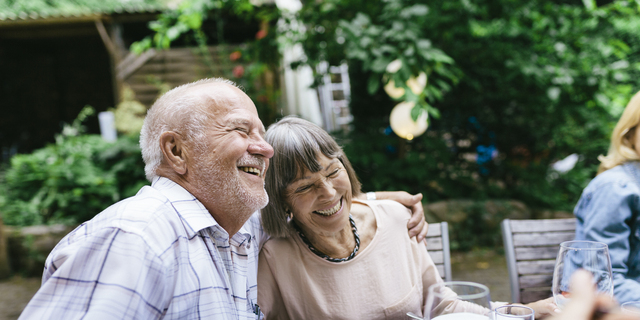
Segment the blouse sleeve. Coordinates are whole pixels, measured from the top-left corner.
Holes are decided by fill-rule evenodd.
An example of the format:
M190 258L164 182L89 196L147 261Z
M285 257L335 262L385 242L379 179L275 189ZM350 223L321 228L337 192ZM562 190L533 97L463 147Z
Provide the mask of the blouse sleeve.
M262 248L259 258L258 271L258 304L266 319L280 319L285 320L289 319L279 287L274 276L267 256L269 255L268 248Z
M583 240L603 242L607 244L610 252L613 275L614 295L620 303L627 301L640 300L640 283L627 277L629 270L630 240L633 215L638 209L639 189L633 182L613 181L594 186L593 188L587 187L583 193L574 210L578 223L576 230L576 240Z
M479 305L457 299L456 294L452 291L447 289L444 293L444 298L436 304L431 307L431 313L439 315L442 314L466 312L478 314L486 314L490 312L490 310ZM424 313L426 313L427 304L427 291L430 285L443 282L437 268L426 250L423 249L422 259L424 263L422 275L425 299L425 309ZM422 240L424 241L418 245L422 247L426 246L426 240ZM497 306L490 302L492 304L492 308Z

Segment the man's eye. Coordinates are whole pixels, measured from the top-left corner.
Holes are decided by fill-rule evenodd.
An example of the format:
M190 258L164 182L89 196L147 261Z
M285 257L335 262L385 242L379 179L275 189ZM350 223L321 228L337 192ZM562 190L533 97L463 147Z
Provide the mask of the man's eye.
M340 170L339 168L338 168L328 175L328 177L333 177L337 176Z
M245 128L239 127L234 129L237 131L239 131L244 133L248 133L248 130Z

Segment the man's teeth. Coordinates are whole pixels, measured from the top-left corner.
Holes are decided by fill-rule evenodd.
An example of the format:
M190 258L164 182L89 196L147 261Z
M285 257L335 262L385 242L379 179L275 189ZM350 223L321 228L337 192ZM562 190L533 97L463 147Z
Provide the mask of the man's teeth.
M245 172L259 176L260 176L260 170L256 168L252 167L239 167L240 169L241 170Z
M340 209L341 205L341 201L340 201L332 208L327 210L319 211L314 211L322 215L329 216L334 214Z

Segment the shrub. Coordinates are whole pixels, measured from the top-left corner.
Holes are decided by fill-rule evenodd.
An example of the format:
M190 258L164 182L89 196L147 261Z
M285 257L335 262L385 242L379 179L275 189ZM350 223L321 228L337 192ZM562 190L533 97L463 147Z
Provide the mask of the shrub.
M62 133L56 137L56 142L29 154L22 154L14 156L2 178L0 208L5 224L22 226L53 223L76 224L89 219L116 201L134 194L145 182L143 164L136 136L124 136L113 142L105 142L100 135L90 134L82 134L82 121L94 112L89 108L85 108L73 124L65 126Z

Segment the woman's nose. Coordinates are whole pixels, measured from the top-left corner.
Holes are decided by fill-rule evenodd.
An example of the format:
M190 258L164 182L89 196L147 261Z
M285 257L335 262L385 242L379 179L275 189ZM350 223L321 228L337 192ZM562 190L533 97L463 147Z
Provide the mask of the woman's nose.
M321 189L320 192L328 198L331 198L335 196L336 192L335 188L334 188L332 182L327 179L325 179L322 183Z

